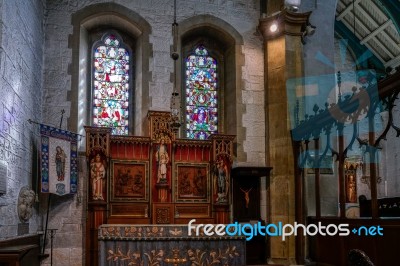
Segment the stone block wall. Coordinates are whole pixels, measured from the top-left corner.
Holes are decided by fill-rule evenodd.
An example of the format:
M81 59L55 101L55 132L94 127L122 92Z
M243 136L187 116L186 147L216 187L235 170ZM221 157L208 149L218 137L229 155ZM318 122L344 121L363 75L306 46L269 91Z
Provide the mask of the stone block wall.
M238 135L236 140L238 148L237 165L265 166L265 129L264 74L262 41L255 34L260 12L258 0L211 0L189 1L177 0L177 19L178 23L190 17L201 15L212 15L228 23L238 31L243 38L245 44L238 48L244 56L244 62L235 73L239 73L240 87L236 93L238 101L236 105L240 114L237 118ZM45 42L43 94L43 121L54 124L58 124L61 110L66 110L62 128L78 127L78 118L71 115L80 113L87 114L88 110L71 110L71 102L78 99L71 99L77 89L71 81L73 73L77 73L78 66L71 64L75 53L80 52L71 50L72 43L79 37L73 32L72 17L80 10L96 4L105 3L110 1L47 1L47 16L45 22L46 37ZM171 27L173 20L173 1L157 0L144 0L136 1L118 0L111 3L119 5L136 13L151 25L149 40L152 55L148 59L149 73L137 73L150 78L141 86L149 88L148 101L149 110L169 111L169 102L173 86L172 79L174 66L170 54L172 42ZM50 210L49 228L58 229L54 243L53 255L58 258L53 261L53 265L81 265L85 251L83 243L85 239L84 233L85 210L81 207L84 206L87 177L86 162L81 159L79 172L80 197L61 198L53 201ZM43 262L45 266L50 263L48 259ZM236 62L236 67L241 63ZM263 208L267 208L264 202Z
M85 211L83 206L86 206L87 198L84 192L87 189L85 176L87 172L86 154L80 154L78 157L79 176L78 191L77 195L68 195L61 197L54 195L51 197L49 213L48 229L57 229L53 239L53 251L51 249L51 239L49 235L47 238L45 252L47 254L53 253L53 265L62 266L77 266L84 265L84 251L85 231L84 231L86 219ZM42 261L43 266L51 265L51 256ZM47 211L47 204L42 208ZM43 215L43 219L45 219L45 215Z
M18 226L21 222L17 213L18 196L21 188L27 186L37 191L37 164L38 126L29 123L28 119L41 122L42 90L43 51L44 32L43 22L45 15L45 1L37 0L28 1L20 0L13 1L0 1L0 158L7 166L7 193L0 195L0 239L6 239L18 236ZM34 207L33 215L29 222L29 233L36 233L40 226L39 209L38 202Z
M264 114L263 79L263 61L262 42L255 34L259 16L259 10L258 1L228 1L202 1L178 1L177 14L178 23L190 17L206 14L222 19L234 27L243 36L244 44L240 51L244 54L244 66L240 69L242 82L239 95L241 100L237 104L244 114L238 118L238 125L246 127L247 132L238 131L238 145L243 146L244 154L237 154L241 159L240 163L256 165L265 164L265 156L263 151L265 144ZM70 117L71 102L67 95L76 88L71 87L71 74L77 66L71 65L72 52L69 46L72 42L71 37L73 29L71 22L72 15L84 7L101 3L107 3L107 1L74 1L64 2L49 2L47 7L48 17L46 21L45 64L44 95L44 120L58 123L56 114L60 113L62 109L66 110L66 114L71 124L77 123L77 117ZM173 21L173 1L112 1L135 12L150 24L151 30L149 41L152 48L152 57L148 59L149 69L151 77L146 86L149 88L149 110L169 111L169 102L173 86L171 75L173 71L173 61L170 57L170 48L172 44L171 25ZM78 110L85 113L90 110ZM67 118L62 125L66 126ZM246 154L250 157L246 160Z

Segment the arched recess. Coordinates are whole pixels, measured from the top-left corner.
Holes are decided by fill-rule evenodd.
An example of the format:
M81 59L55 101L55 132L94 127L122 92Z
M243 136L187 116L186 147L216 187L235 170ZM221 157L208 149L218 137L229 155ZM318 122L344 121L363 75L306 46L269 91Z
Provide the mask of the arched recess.
M242 67L244 64L244 56L242 53L243 39L239 32L230 24L216 17L209 15L201 15L189 18L179 23L179 33L178 50L181 51L181 57L178 61L178 67L182 72L177 78L177 83L184 87L184 80L185 76L183 72L185 68L184 62L186 56L195 45L204 42L218 58L222 58L222 72L218 75L224 80L221 80L222 92L219 96L220 129L219 133L237 135L237 142L242 141L244 137L244 130L242 126L241 115L245 108L241 101ZM184 92L182 98L184 99Z
M151 26L147 21L135 12L123 6L113 3L102 3L88 6L83 8L72 15L73 34L69 38L69 46L72 50L72 63L70 68L71 80L71 90L68 97L71 103L71 111L69 121L70 129L84 135L83 125L91 125L91 103L92 99L91 94L91 53L92 37L108 30L112 30L122 34L133 47L131 47L135 55L133 64L134 66L134 84L132 84L130 116L130 134L139 135L145 134L146 129L143 125L145 121L149 104L149 85L148 80L152 79L149 70L149 59L152 53L149 41L149 35L151 32Z

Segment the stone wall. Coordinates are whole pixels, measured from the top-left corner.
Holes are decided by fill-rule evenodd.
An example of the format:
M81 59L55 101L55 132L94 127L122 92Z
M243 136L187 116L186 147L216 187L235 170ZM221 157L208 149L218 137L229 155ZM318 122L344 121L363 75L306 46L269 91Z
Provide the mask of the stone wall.
M244 55L244 62L235 62L240 81L236 93L238 110L237 125L238 130L237 145L237 165L265 166L265 117L263 77L263 57L262 42L255 34L259 16L258 0L211 0L189 1L177 0L177 19L178 23L190 17L201 15L211 15L228 23L239 32L244 41L238 52ZM76 54L83 52L73 48L76 43L82 48L86 45L79 42L87 33L75 34L73 25L74 15L86 8L101 3L109 3L105 1L48 1L47 6L46 32L44 65L45 69L43 98L44 104L43 121L54 124L59 123L59 115L64 108L68 119L64 119L62 128L77 128L77 132L83 132L78 120L87 117L90 108L76 109L78 98L77 88L86 82L89 84L88 79L80 79L81 69L78 64L74 64L74 58L81 58ZM122 7L134 13L150 25L149 48L140 46L140 51L149 53L150 57L144 62L136 61L149 66L146 72L136 72L136 78L141 78L142 82L135 82L147 92L135 93L142 97L141 104L146 106L146 110L169 111L169 101L173 86L172 79L173 61L170 57L170 48L172 44L171 27L173 20L173 1L157 0L144 0L136 1L118 0L108 4L114 11ZM81 265L85 255L84 243L85 237L84 227L85 215L84 205L87 177L85 160L81 159L79 172L80 184L80 192L78 196L53 200L50 210L50 228L58 229L54 243L54 254L57 259L53 261L53 265ZM144 135L146 130L137 120L135 134ZM47 260L43 263L47 265L51 261ZM136 133L139 127L141 132ZM115 5L120 6L114 10Z
M382 141L382 150L380 154L380 158L381 166L379 172L379 176L383 178L380 184L378 184L378 198L389 197L399 197L400 193L400 166L399 162L400 152L400 139L397 135L395 130L392 128L388 133L386 141ZM400 113L400 102L398 99L395 101L394 114L395 114L393 119L396 126L400 125L400 120L398 115L395 115Z
M43 22L45 14L45 6L44 1L38 0L27 1L21 0L1 1L0 6L0 142L0 160L7 164L7 193L0 196L0 239L11 238L18 235L18 226L21 222L17 213L18 196L21 188L27 186L37 191L37 162L38 129L37 125L28 123L28 119L41 122L42 90L43 51L44 31ZM39 206L36 202L32 218L29 221L29 233L36 233L40 224L38 213ZM25 230L19 234L26 234L28 230Z
M53 239L53 265L77 266L84 265L84 257L85 225L86 219L84 206L86 206L87 198L84 192L87 189L85 176L87 172L86 156L82 154L78 156L78 176L80 177L78 182L78 193L75 195L68 195L61 197L56 195L52 195L50 203L48 229L57 229L57 230ZM48 236L45 253L51 254L51 238ZM49 257L43 261L41 265L51 265L50 257ZM44 205L42 209L47 210L47 205ZM42 219L45 219L44 214Z
M242 152L237 156L242 160L238 163L256 165L265 164L265 143L264 114L262 50L261 41L255 34L259 16L259 10L258 1L237 1L207 1L178 1L177 16L178 23L190 17L206 14L222 19L234 27L242 36L245 44L240 49L244 55L244 66L238 65L241 83L236 94L240 96L240 102L236 103L242 115L237 117L238 127L246 126L245 132L241 129L237 132L239 136L237 142ZM46 76L44 82L44 120L58 122L56 114L60 113L62 109L66 110L66 115L69 121L68 128L75 128L78 123L78 112L85 113L89 110L71 111L71 101L77 107L75 91L79 85L71 83L71 73L75 73L79 66L71 64L73 53L79 53L71 49L72 44L79 36L74 35L71 20L72 15L88 6L108 2L106 1L69 1L64 3L54 2L48 4L48 17L46 25L46 48L45 65ZM148 88L148 96L141 99L141 102L148 101L146 110L154 110L169 111L169 101L173 85L171 78L173 70L173 62L170 58L170 46L172 45L171 26L173 19L173 1L169 1L167 5L165 1L112 1L134 12L150 24L151 32L149 38L151 57L147 59L149 78L146 84L140 84L144 88ZM142 135L147 129L143 126L141 131L134 134ZM148 73L137 73L138 78ZM140 122L135 121L135 131ZM86 80L78 80L79 84ZM65 127L68 120L64 120ZM81 134L81 128L77 129Z

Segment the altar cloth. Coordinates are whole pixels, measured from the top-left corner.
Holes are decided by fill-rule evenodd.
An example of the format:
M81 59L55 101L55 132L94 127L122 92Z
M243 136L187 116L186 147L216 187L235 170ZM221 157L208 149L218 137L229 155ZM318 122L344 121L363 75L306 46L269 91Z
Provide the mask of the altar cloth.
M99 265L116 265L120 266L124 265L157 266L177 265L186 266L197 265L201 266L216 265L229 265L242 266L246 264L246 241L244 237L240 236L217 236L219 235L206 236L202 231L199 236L195 236L193 231L189 237L187 225L120 225L109 224L100 226L99 231Z

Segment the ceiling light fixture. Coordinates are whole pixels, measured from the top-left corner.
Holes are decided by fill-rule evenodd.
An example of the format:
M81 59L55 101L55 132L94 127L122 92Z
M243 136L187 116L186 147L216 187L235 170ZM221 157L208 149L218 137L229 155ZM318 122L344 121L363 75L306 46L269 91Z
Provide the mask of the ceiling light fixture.
M173 45L172 54L171 52L171 57L174 61L174 78L173 91L171 97L170 103L171 115L171 121L170 125L173 131L177 133L181 125L181 99L179 95L179 91L177 87L177 61L179 58L179 54L177 50L178 36L178 24L176 21L176 0L174 0L174 21L172 25Z
M276 32L278 30L278 26L276 22L272 23L269 29L271 30L269 31L273 33Z
M284 3L286 8L290 11L294 12L298 12L299 9L301 4L301 0L285 0L285 2Z

